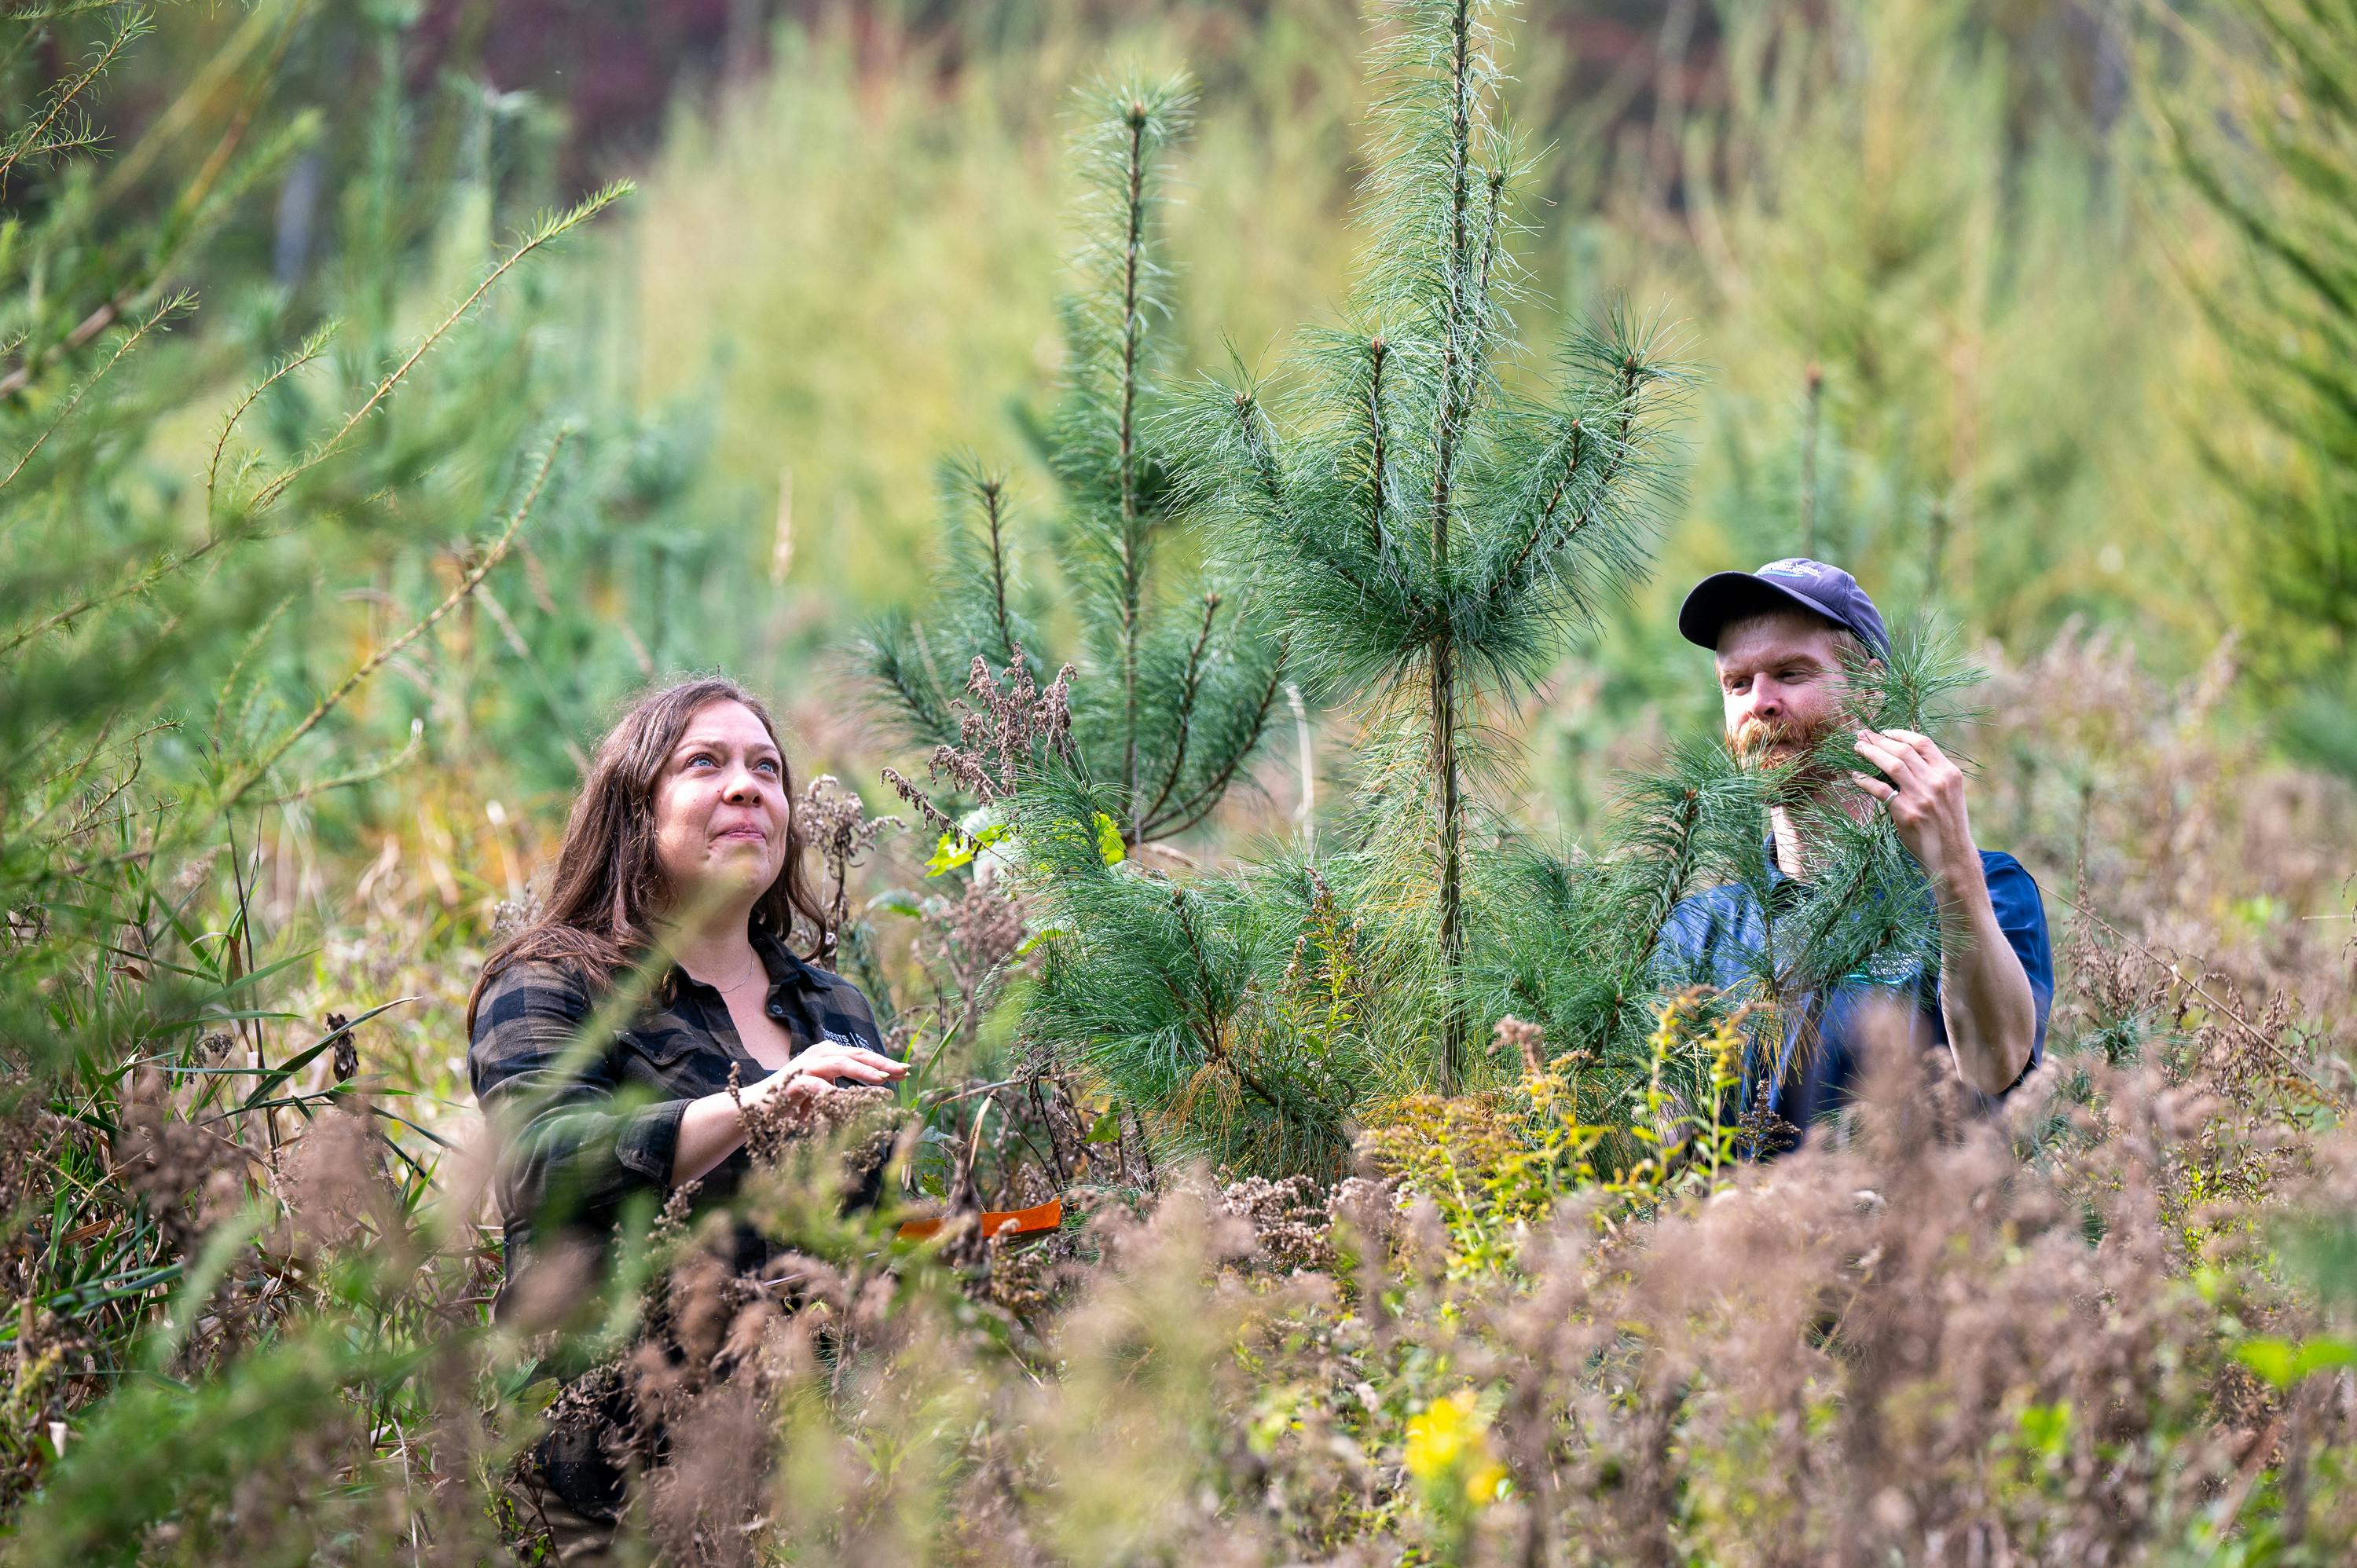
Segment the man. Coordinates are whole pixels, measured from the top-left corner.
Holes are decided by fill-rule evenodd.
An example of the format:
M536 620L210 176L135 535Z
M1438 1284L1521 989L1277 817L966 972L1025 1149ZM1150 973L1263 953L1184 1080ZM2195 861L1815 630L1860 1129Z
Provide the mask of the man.
M1939 962L1874 983L1850 983L1788 1005L1781 1045L1771 1053L1757 1042L1746 1075L1747 1103L1801 1133L1846 1101L1893 1013L1909 1021L1918 1047L1944 1047L1975 1102L1989 1106L2040 1061L2052 990L2051 957L2042 901L2034 879L2011 855L1977 847L1968 821L1964 774L1930 738L1909 730L1856 729L1855 753L1881 771L1802 777L1795 787L1813 801L1858 814L1887 811L1900 841L1921 865L1941 911ZM1847 571L1798 557L1708 577L1692 589L1678 617L1681 635L1715 653L1728 745L1744 757L1781 763L1805 756L1838 726L1857 722L1844 707L1847 679L1844 657L1887 660L1890 646L1881 616ZM1682 900L1664 924L1657 954L1663 972L1684 982L1738 987L1766 940L1766 923L1752 888L1727 886ZM1789 882L1806 886L1813 857L1793 812L1772 810L1771 898Z

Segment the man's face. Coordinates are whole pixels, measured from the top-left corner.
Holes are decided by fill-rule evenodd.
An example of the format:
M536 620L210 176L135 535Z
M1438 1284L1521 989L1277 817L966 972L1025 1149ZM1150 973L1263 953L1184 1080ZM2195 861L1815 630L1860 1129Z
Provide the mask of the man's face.
M1800 612L1780 612L1731 623L1720 638L1716 652L1727 743L1740 759L1771 766L1795 760L1844 719L1843 703L1847 684L1840 652L1842 634L1826 621Z

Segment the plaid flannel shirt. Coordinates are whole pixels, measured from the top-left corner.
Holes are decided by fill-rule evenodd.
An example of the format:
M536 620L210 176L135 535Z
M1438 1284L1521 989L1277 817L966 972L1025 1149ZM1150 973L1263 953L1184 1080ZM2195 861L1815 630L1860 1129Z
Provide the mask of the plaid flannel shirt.
M504 1136L497 1186L511 1265L535 1233L568 1230L599 1242L634 1195L667 1196L682 1117L690 1101L726 1090L732 1065L747 1087L770 1072L746 1051L720 993L675 966L658 980L635 1016L600 1039L583 1038L607 997L564 965L531 961L511 965L493 978L478 1006L468 1060L479 1106ZM866 999L851 982L798 960L774 935L757 928L752 940L770 980L765 1008L788 1032L797 1051L828 1040L890 1054ZM704 1178L702 1199L725 1198L750 1166L742 1145Z

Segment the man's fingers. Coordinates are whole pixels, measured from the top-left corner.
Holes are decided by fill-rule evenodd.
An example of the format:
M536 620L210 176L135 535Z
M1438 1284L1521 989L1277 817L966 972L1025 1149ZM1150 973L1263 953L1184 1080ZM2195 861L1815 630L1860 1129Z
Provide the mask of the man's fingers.
M1889 728L1879 732L1884 737L1900 742L1928 760L1940 759L1943 755L1936 744L1927 736L1908 729Z
M1909 781L1921 759L1910 749L1883 741L1871 731L1860 731L1854 748L1862 756L1880 768L1894 782L1902 786Z
M1896 798L1899 791L1889 784L1866 774L1853 771L1851 776L1863 789L1878 800L1886 802Z

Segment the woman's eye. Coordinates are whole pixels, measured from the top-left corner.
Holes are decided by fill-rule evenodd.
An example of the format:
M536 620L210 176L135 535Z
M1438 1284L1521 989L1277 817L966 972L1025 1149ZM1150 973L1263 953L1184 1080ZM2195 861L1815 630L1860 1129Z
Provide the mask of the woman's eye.
M765 759L756 765L762 771L774 775L780 770L778 765L774 760Z

